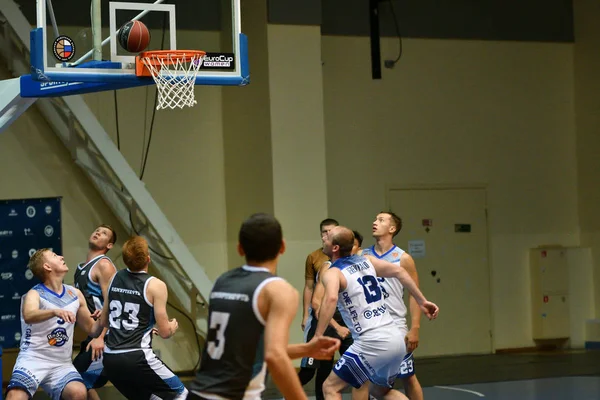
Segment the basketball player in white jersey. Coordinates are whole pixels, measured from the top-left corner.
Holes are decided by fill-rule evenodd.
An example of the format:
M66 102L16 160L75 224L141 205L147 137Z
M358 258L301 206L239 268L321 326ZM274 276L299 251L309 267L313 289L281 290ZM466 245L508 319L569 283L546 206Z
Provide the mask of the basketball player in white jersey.
M31 256L28 267L42 283L35 286L22 298L21 318L22 332L19 354L7 387L7 400L26 400L31 398L40 386L54 400L83 400L87 398L86 388L80 375L71 362L73 342L74 325L76 321L87 333L93 336L100 333L100 322L95 322L87 307L83 294L76 288L62 283L68 268L62 257L48 249L39 249Z
M106 254L113 246L117 239L116 231L110 226L104 224L97 227L90 236L88 244L89 248L85 262L78 265L74 275L75 286L83 293L90 314L102 309L104 300L103 293L106 293L110 281L117 270L112 261ZM75 367L81 375L88 390L88 399L93 400L100 398L94 389L104 386L108 380L103 371L103 364L104 338L108 328L104 328L98 338L87 337L81 344L80 351L73 361Z
M387 279L380 276L379 281L384 291L384 298L389 305L391 314L395 321L403 326L408 332L404 338L407 348L407 354L404 358L399 376L403 383L406 395L412 400L423 400L423 391L415 373L413 351L418 347L421 311L414 297L409 297L411 320L410 330L408 330L406 315L407 311L403 296L404 292L402 283L396 279ZM404 268L418 285L419 281L413 258L407 253L393 243L393 238L400 232L402 225L402 219L392 212L380 212L373 223L372 228L375 244L363 250L362 254L393 263Z
M320 307L324 292L324 288L320 278L320 274L318 272L316 276L316 283L314 289L311 306L314 311L315 315L319 315ZM352 345L353 341L351 331L344 324L339 331L338 329L338 335L341 339L341 343L339 352L341 358L347 349ZM353 230L354 238L354 244L351 253L353 255L360 253L363 237L359 232ZM368 393L369 387L368 385L363 385L363 387L359 389L353 388L352 393L353 399L358 399ZM334 318L330 321L330 325L339 317L343 318L337 309L334 312ZM329 260L326 265L322 267L324 271L332 264Z
M399 372L406 350L405 342L396 338L406 336L406 330L394 321L385 300L377 276L396 278L404 285L415 298L426 316L431 319L436 318L439 310L435 304L428 302L406 270L388 262L367 256L351 255L354 239L352 231L344 227L336 227L330 231L324 245L324 252L331 257L332 265L322 272L322 281L325 291L321 304L316 336L322 335L337 306L352 334L354 342L340 359L324 385L325 399L342 399L341 391L349 385L359 388L368 381L384 389L381 394L387 398L407 399L400 391L390 391Z

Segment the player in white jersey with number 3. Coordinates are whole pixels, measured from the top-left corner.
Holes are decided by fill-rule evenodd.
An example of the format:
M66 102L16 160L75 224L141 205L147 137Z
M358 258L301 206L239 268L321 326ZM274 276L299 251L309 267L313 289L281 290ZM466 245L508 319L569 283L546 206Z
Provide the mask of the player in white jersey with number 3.
M83 295L78 289L62 283L68 268L62 257L48 249L40 249L31 256L28 267L42 283L33 287L22 299L21 317L22 333L19 354L7 387L7 400L26 400L31 398L40 386L48 393L53 400L84 400L87 396L87 390L80 375L72 364L72 356L74 325L76 321L91 336L98 337L101 328L99 322L95 322L86 305ZM95 318L100 313L95 313Z
M400 370L401 364L406 352L405 342L396 338L405 336L406 330L393 320L389 308L384 299L378 276L398 279L415 298L426 316L431 319L436 318L439 311L436 305L427 301L406 270L388 262L374 258L351 254L354 238L352 231L344 227L336 227L329 232L324 242L324 252L331 258L332 264L328 269L322 272L322 281L325 291L319 312L316 337L322 335L337 306L352 334L354 342L339 360L323 387L326 399L342 399L341 391L349 385L359 388L369 381L381 388L382 396L389 398L407 399L400 391L390 391ZM366 398L368 393L360 393Z

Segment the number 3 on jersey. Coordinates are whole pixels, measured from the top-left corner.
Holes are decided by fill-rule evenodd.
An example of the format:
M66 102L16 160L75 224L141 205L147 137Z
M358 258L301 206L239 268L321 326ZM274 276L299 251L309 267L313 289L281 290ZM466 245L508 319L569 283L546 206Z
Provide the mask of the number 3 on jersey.
M222 312L216 312L216 311L211 314L208 338L207 352L212 359L217 360L221 358L224 352L225 346L225 331L231 314Z
M109 321L110 327L116 329L121 329L122 326L126 330L134 330L139 324L139 319L137 318L140 308L139 304L129 302L125 302L124 304L117 300L112 300L109 305L110 310ZM121 317L124 312L128 314L128 318L126 319Z
M380 288L377 280L374 276L366 275L357 279L358 283L363 287L365 298L368 304L381 300L382 294L381 288Z

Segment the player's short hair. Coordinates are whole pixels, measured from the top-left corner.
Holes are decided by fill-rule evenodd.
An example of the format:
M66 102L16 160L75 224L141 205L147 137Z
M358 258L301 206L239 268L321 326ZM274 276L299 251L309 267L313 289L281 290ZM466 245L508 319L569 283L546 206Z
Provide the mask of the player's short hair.
M43 265L45 262L45 252L50 251L50 248L43 248L37 250L30 258L28 263L28 267L32 272L35 277L42 281L44 280L45 276Z
M339 226L339 225L338 221L332 218L327 218L320 222L320 230L322 231L324 226L326 226L330 225Z
M135 272L143 270L148 265L149 249L146 239L140 236L133 236L124 243L122 250L122 254L123 260L126 265L131 271Z
M380 214L387 214L391 216L392 222L396 228L396 231L394 232L393 237L394 237L401 231L402 227L402 219L392 211L381 211Z
M117 240L117 235L116 231L112 228L112 226L105 224L101 224L95 229L99 228L103 228L108 229L111 233L112 234L110 239L108 243L115 244Z
M354 244L354 235L352 231L347 228L337 230L331 239L332 241L332 245L338 245L340 248L339 253L340 257L345 257L350 255L352 251Z
M358 241L359 247L362 246L363 241L363 237L358 231L354 230L353 229L354 238Z
M278 255L281 249L283 238L282 229L280 224L274 216L264 213L257 213L252 215L241 224L238 238L245 255L246 261L259 263L275 259Z

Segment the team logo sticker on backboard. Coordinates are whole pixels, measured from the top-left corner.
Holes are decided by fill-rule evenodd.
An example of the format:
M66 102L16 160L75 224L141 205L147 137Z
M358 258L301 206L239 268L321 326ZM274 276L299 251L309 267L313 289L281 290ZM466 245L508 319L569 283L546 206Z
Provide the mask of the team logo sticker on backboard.
M62 35L57 38L56 39L53 44L53 52L56 59L62 62L66 62L71 60L75 54L75 43L70 37Z
M209 53L207 52L200 69L206 70L206 69L229 70L235 69L235 61L233 53Z

